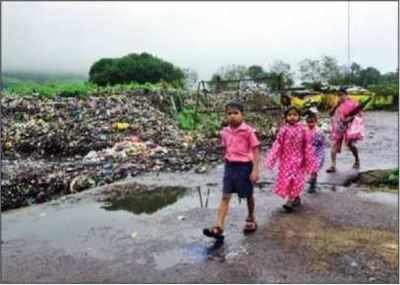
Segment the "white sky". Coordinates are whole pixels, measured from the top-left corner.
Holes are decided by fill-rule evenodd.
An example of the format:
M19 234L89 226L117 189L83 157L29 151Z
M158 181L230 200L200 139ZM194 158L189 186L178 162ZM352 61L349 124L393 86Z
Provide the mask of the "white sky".
M293 71L298 72L298 63L305 58L318 59L325 55L335 57L340 64L347 64L347 12L348 2L341 2L2 2L2 71L11 69L53 71L69 71L87 74L91 64L102 57L118 57L131 53L147 52L166 60L181 68L190 67L198 72L200 79L208 80L219 67L230 64L252 65L257 63L266 69L275 60L282 60L290 64ZM398 64L398 2L350 2L351 19L350 23L351 49L351 61L359 63L362 67L373 66L384 72L395 71Z

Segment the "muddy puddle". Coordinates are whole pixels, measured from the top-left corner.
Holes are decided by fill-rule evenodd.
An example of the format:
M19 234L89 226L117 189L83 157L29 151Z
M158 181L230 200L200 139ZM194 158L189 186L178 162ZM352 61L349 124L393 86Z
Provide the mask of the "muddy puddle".
M156 182L164 183L162 175L149 179L153 184L140 184L133 181L122 183L80 193L49 203L2 213L2 248L3 280L9 282L158 282L239 282L309 282L328 279L336 282L355 281L394 281L397 251L395 231L398 220L396 212L397 205L380 203L359 197L357 193L340 186L337 192L323 185L316 195L304 194L302 206L295 215L284 214L281 210L282 201L274 195L270 183L256 189L256 214L260 229L252 236L244 236L241 232L246 213L246 204L234 196L226 223L225 231L226 239L224 243L217 243L201 235L202 228L210 226L214 223L220 196L220 185L209 176L203 176L202 185L198 187L198 176L185 175L186 186L176 186L183 181L174 178L167 186L159 186ZM361 215L363 208L368 207L368 214ZM385 193L395 199L397 194ZM287 273L286 266L291 266L291 271ZM21 263L27 269L21 272ZM231 271L238 267L238 271Z
M230 241L219 245L203 237L201 233L203 227L212 225L220 197L210 185L206 189L182 187L153 187L135 184L129 186L105 187L101 190L84 192L45 204L2 213L3 279L10 281L41 281L33 276L40 263L32 262L29 270L22 274L15 274L18 270L17 264L22 260L28 260L34 256L40 256L48 260L57 260L60 256L69 256L80 260L82 256L106 263L110 266L118 268L127 262L139 266L145 266L155 271L162 271L178 265L205 263L210 260L226 261L244 251L242 245L243 237L232 221L227 225L227 229L235 227L236 232L230 236ZM242 216L244 203L232 198L232 211ZM49 280L62 281L62 268L59 274L50 261L47 270L56 271ZM244 216L239 219L244 222Z

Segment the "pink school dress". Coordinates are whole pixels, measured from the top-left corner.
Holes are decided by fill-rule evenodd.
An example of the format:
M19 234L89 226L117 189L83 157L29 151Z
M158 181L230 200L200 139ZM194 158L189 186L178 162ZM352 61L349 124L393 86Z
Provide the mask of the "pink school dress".
M299 122L293 125L287 124L281 127L273 144L264 161L264 166L267 168L272 169L277 161L279 160L278 174L276 181L274 190L276 194L283 198L288 198L289 200L293 200L300 195L304 187L305 179L305 174L310 174L317 171L316 158L315 160L314 149L309 134L307 134L305 127L302 123Z

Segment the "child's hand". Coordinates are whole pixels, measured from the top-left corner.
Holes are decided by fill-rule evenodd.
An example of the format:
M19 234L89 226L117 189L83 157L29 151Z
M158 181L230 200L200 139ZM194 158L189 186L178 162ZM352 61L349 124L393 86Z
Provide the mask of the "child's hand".
M350 123L354 118L354 116L351 116L349 117L344 120L346 124Z
M252 171L250 175L250 182L251 180L252 184L255 184L259 179L260 178L259 175L258 171Z

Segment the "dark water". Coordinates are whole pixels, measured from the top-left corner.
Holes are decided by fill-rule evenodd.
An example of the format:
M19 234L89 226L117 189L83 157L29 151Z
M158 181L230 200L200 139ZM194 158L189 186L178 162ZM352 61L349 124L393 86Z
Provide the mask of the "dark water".
M188 189L181 187L160 187L150 192L131 193L125 197L121 198L108 199L105 204L102 208L109 211L125 210L134 214L139 215L143 213L148 214L152 214L163 208L167 206L175 203L181 198L185 195Z

